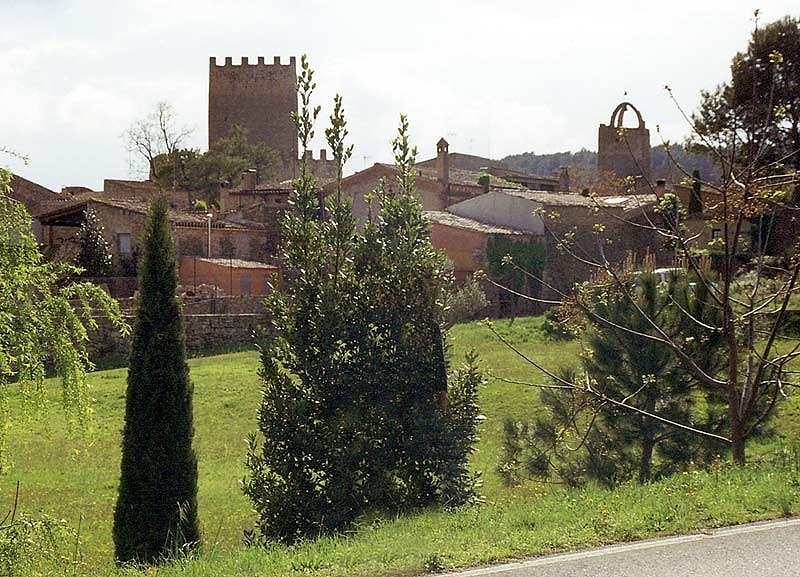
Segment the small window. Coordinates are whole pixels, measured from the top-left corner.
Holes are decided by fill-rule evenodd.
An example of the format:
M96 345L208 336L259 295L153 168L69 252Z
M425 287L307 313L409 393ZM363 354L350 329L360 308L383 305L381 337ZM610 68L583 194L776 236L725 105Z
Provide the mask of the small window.
M131 235L128 233L119 233L117 237L118 246L118 250L119 254L124 255L128 255L132 253L131 246Z
M250 273L243 273L240 278L240 295L251 295L252 278Z
M711 232L711 236L712 240L716 240L722 238L722 233L721 229L717 228L713 228Z

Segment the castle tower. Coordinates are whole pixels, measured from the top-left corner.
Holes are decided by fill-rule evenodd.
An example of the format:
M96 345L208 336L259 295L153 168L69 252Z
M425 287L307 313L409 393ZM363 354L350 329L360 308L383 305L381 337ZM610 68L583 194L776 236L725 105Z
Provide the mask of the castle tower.
M210 57L209 76L209 98L208 119L209 147L217 140L228 135L233 126L238 124L247 130L249 142L265 144L279 153L283 163L283 171L277 178L284 180L295 176L298 156L298 145L296 127L290 115L298 110L296 83L296 58L291 56L288 64L281 64L280 57L274 57L273 64L265 64L264 57L258 57L257 64L250 64L247 57L242 57L240 65L233 65L231 57L226 57L224 65L217 65L216 58Z
M648 130L639 111L631 103L622 102L613 111L609 125L599 125L597 168L599 173L610 172L621 178L634 177L643 177L648 183L651 178L651 150ZM627 109L631 109L635 114L638 120L638 127L624 127L623 118Z

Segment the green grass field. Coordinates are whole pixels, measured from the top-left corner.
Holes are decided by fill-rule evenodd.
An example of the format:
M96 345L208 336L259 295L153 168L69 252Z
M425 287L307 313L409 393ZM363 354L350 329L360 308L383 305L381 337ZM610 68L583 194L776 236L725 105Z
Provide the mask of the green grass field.
M483 472L484 505L451 512L432 511L406 518L371 521L348 536L322 539L290 548L245 550L241 545L243 531L254 524L248 502L238 488L244 473L245 436L255 429L260 390L257 353L245 352L190 360L191 376L195 386L195 441L199 462L199 505L205 543L199 558L159 568L157 573L188 575L260 575L315 574L322 575L411 574L603 543L790 514L800 510L800 494L794 445L787 439L760 444L758 455L782 454L784 466L693 473L643 487L627 486L613 493L596 489L569 492L533 483L513 488L503 487L495 471L504 417L528 418L536 413L536 388L491 377L481 392L481 409L486 417L472 467ZM91 374L95 413L92 431L82 436L69 435L64 416L56 409L58 390L53 383L51 407L44 418L15 421L9 431L9 451L14 466L0 478L0 520L13 503L16 484L20 482L19 509L33 516L43 513L65 521L80 533L79 563L70 569L79 574L114 574L111 523L118 479L120 434L124 417L125 368ZM515 357L484 325L473 323L454 327L451 333L451 364L456 365L470 347L477 350L489 374L513 381L541 382L542 377ZM540 336L540 318L497 322L495 327L549 367L577 362L578 343L549 343ZM788 439L796 438L799 411L795 402L784 409ZM52 570L57 575L75 559L74 542L65 548L63 565Z

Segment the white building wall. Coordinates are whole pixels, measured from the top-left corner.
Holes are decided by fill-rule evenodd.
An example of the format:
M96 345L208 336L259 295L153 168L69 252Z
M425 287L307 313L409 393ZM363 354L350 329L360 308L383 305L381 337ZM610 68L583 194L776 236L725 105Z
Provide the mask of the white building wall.
M543 235L545 231L542 217L533 212L542 207L541 203L496 191L492 191L480 196L451 205L447 210L455 215L483 222L527 232L537 235Z

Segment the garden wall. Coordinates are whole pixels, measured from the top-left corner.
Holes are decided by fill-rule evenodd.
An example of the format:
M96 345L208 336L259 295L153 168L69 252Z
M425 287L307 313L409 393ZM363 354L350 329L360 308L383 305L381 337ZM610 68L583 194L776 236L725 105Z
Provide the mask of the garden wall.
M195 356L208 353L255 348L255 332L257 327L265 323L265 315L249 313L242 314L184 314L186 330L186 343L188 356ZM115 331L106 317L96 317L98 329L90 333L89 351L91 360L96 364L105 365L127 362L131 336L123 337ZM133 316L125 316L126 322L132 326L134 322Z

